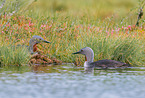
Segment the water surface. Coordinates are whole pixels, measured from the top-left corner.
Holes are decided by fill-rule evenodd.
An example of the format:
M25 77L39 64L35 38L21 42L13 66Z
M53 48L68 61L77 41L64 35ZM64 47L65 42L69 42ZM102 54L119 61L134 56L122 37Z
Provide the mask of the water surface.
M0 67L0 98L144 98L145 96L145 67L138 67L123 69L112 69L104 70L97 68L92 72L86 73L82 67L74 67L71 65L63 65L59 66L35 66L31 67L27 66L18 67L14 66L8 67Z

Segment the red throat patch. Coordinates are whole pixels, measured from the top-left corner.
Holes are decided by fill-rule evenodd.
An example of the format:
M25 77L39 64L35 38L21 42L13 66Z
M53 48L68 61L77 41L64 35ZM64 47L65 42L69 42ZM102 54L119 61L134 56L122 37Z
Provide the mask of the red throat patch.
M87 57L85 55L85 61L87 61Z
M37 50L37 44L34 44L33 47L33 52L36 52Z

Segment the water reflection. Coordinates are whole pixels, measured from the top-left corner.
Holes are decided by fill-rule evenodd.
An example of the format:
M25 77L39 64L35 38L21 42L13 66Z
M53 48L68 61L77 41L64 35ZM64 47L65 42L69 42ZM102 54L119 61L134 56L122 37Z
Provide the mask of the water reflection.
M57 66L51 65L34 65L36 66L32 66L32 72L39 73L59 73L59 69L58 71Z
M0 94L2 98L20 98L18 97L24 98L28 97L29 98L61 98L97 98L110 98L144 98L145 94L145 77L144 79L145 71L145 67L137 67L121 69L113 69L115 68L105 69L98 68L90 69L85 69L82 67L74 67L71 65L63 65L59 66L49 65L44 65L40 66L36 65L37 66L30 66L32 67L27 66L15 67L16 66L2 67L0 69Z
M39 65L35 66L32 66L31 68L31 72L38 73L59 73L63 74L65 73L69 74L76 73L80 73L81 75L86 74L93 74L94 76L101 75L108 75L110 74L121 75L125 74L123 75L145 75L145 67L136 67L120 68L111 68L103 69L100 67L92 68L76 67L69 65L45 65L39 66L41 65L37 66Z
M144 74L145 70L145 67L136 67L120 68L113 68L103 69L99 67L93 68L92 68L76 67L69 64L67 65L42 65L26 66L6 66L0 67L0 74L3 74L3 72L10 73L8 74L17 73L21 73L21 74L26 72L39 73L73 73L77 72L86 73L94 73L95 76L95 73L99 74L100 72L100 74L104 73L108 74L109 73L124 74L122 73L127 74L131 73L134 74Z

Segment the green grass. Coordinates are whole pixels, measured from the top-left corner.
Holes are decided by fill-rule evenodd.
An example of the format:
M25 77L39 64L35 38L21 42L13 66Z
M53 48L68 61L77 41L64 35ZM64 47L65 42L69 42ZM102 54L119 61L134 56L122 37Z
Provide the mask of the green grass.
M40 47L47 55L55 57L65 62L81 62L81 65L83 65L84 60L83 56L76 55L72 55L73 52L77 51L82 48L86 47L90 47L94 50L95 56L95 60L107 59L111 59L118 60L124 62L129 63L135 66L137 65L141 66L145 65L145 25L144 21L145 17L144 15L140 21L140 27L131 29L131 31L129 27L135 25L137 18L138 9L143 6L145 2L142 0L137 1L137 0L84 0L23 0L19 0L19 2L16 0L6 0L5 6L1 9L0 26L0 41L1 47L0 51L1 63L4 65L18 65L27 64L30 56L28 52L22 48L16 49L12 49L11 43L17 45L19 44L24 45L28 45L30 38L34 35L40 35L45 39L51 42L51 44L42 44L43 47ZM10 14L14 11L13 15ZM4 44L7 43L7 45Z
M1 49L0 54L0 61L1 65L5 66L6 65L15 65L19 66L22 65L27 64L30 57L29 50L28 52L27 48L23 47L15 47L11 45L12 46L8 45L10 46L4 45L0 47L0 51Z
M108 37L104 36L100 35L102 36L97 35L99 36L85 35L81 35L83 36L79 38L74 41L75 40L70 40L70 41L65 43L60 41L59 44L57 44L59 42L55 42L53 43L58 45L57 46L57 48L55 49L51 48L47 48L50 50L54 50L51 53L55 50L54 54L51 55L53 55L58 58L59 58L63 61L68 62L72 62L76 61L81 62L82 65L84 61L84 56L80 55L73 55L72 53L77 51L81 49L82 48L86 47L90 47L94 50L95 56L95 61L103 59L111 59L124 62L131 64L135 66L136 65L144 65L145 63L144 47L144 43L140 40L135 38L129 37L119 36L115 37L111 36Z

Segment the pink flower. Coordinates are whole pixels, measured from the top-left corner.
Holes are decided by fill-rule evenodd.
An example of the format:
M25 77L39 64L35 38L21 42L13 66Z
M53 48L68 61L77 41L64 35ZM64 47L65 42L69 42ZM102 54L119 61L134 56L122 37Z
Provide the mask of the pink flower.
M48 27L51 28L53 26L51 25Z
M6 18L6 14L5 13L4 18Z
M4 34L4 31L2 31L2 34Z
M31 26L31 22L29 20L29 26Z
M132 26L135 27L135 25Z
M25 43L25 42L22 38L22 42Z
M7 37L6 40L9 40Z
M35 30L34 26L32 29L33 30Z
M128 28L131 28L131 25L129 25Z
M23 28L26 30L28 30L28 27Z
M46 25L41 25L41 29L43 27L46 27Z
M131 30L131 25L129 25L128 28L129 29Z
M31 22L30 20L29 22L29 26L33 26L35 24L31 23Z
M113 35L113 31L112 30L111 35Z
M106 29L106 33L108 34L109 37L110 34Z
M9 23L5 26L8 27L10 26L10 23Z
M32 30L30 30L30 32L35 32Z
M122 25L122 30L124 28Z

